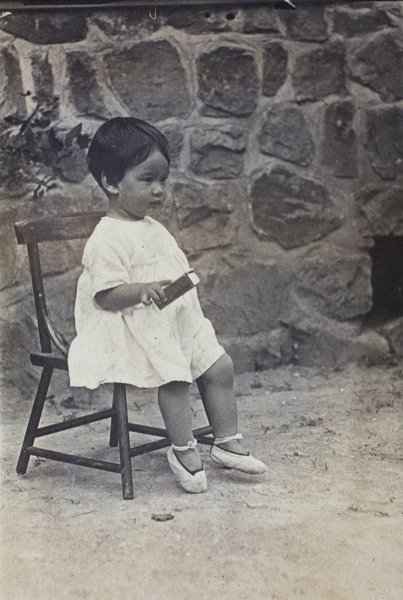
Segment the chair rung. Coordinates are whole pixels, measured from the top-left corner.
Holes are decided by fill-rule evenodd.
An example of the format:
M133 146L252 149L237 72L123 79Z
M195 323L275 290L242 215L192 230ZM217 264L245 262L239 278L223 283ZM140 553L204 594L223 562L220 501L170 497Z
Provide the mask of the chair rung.
M152 436L167 437L168 435L166 429L150 426L134 423L129 423L128 426L129 431L132 432L143 434L154 435Z
M202 444L212 446L214 443L214 438L209 438L202 436L197 436L197 440L199 444Z
M202 437L213 433L212 427L209 425L204 427L203 427L193 430L193 434L195 438Z
M106 410L76 418L67 421L61 422L38 428L37 432L35 433L35 437L40 437L62 431L67 430L87 424L99 421L110 418L114 415L114 409L106 409Z
M169 438L166 438L140 445L131 448L129 452L131 458L137 456L144 454L170 446L171 442Z
M36 447L33 446L26 449L27 453L38 457L72 464L115 473L121 473L121 468L120 464L74 455L72 455Z
M54 369L63 370L67 371L68 367L67 358L44 353L30 353L30 360L32 365L42 367L50 367Z
M145 434L162 437L169 437L166 429L145 425L134 423L129 423L128 426L130 432ZM201 428L195 429L193 432L194 437L200 438L200 443L211 443L207 439L203 439L205 435L212 434L212 430L211 426L206 426Z
M133 457L170 446L171 442L167 435L166 430L162 429L145 426L134 424L129 424L129 429L132 431L136 431L139 433L148 433L151 435L161 435L164 439L133 447L130 450L130 456ZM212 433L211 425L193 430L194 437L201 443L212 445L213 439L204 438L204 436ZM161 432L159 433L151 433L151 430Z

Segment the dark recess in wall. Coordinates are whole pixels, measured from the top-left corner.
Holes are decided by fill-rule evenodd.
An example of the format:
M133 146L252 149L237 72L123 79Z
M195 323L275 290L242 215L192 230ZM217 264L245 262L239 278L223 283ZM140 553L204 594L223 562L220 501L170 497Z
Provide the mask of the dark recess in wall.
M373 306L371 311L368 315L368 319L371 324L380 324L403 315L403 236L383 236L374 238L374 245L370 252L372 263L372 275L371 279L373 290Z

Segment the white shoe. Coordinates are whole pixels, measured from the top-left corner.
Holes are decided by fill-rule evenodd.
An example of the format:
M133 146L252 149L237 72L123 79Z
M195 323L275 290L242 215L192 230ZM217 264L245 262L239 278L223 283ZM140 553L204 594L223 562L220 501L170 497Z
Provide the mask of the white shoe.
M260 474L267 471L267 467L263 462L256 459L249 454L243 455L225 450L214 444L211 449L210 454L212 461L223 467L235 469L250 474Z
M206 492L208 487L206 475L204 467L200 470L192 473L186 469L178 459L175 454L172 447L170 447L167 454L169 465L171 469L177 478L182 488L189 493L201 493Z

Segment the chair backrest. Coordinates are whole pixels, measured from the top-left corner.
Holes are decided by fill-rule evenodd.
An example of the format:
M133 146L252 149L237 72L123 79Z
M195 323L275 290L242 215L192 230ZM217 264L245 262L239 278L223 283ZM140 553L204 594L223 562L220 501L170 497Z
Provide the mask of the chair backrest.
M64 241L87 238L89 237L97 224L105 213L100 211L90 213L80 213L63 216L30 219L16 223L14 227L18 244L25 244L27 247L38 326L41 350L46 353L52 353L52 343L63 355L67 355L68 347L62 336L58 333L52 321L46 302L39 246L40 242L49 242Z

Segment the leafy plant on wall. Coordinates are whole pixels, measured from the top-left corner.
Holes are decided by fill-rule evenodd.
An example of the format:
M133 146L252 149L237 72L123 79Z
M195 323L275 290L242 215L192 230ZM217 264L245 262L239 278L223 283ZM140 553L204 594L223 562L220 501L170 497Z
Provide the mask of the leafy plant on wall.
M55 97L49 99L38 102L31 114L26 118L22 118L17 114L5 116L0 123L0 189L3 196L11 198L27 197L34 201L42 197L51 190L57 188L61 182L78 182L85 178L86 172L85 159L84 155L89 143L89 136L82 133L82 123L66 130L59 122L59 99Z

